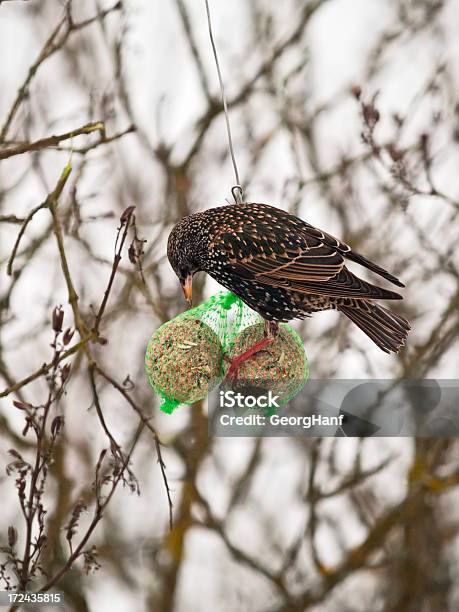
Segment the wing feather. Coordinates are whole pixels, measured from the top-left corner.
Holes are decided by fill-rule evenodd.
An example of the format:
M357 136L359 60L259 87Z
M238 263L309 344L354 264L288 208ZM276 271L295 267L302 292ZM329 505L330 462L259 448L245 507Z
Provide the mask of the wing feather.
M350 259L366 267L396 284L402 285L398 280L382 268L351 251L350 247L333 236L316 228L296 217L276 208L261 204L236 205L240 211L236 223L233 218L219 218L218 223L213 229L213 237L210 247L212 260L225 261L233 273L241 277L275 287L283 287L302 293L349 297L360 297L388 299L401 299L400 294L380 288L357 277L345 267L345 258Z
M296 281L309 280L320 282L326 281L340 272L344 264L344 256L332 246L326 245L319 236L297 231L291 236L287 230L281 239L268 231L261 234L254 240L252 228L243 227L236 233L230 232L219 235L219 240L214 249L224 249L231 265L240 271L243 267L242 273L244 277L264 278L268 277L274 281L287 279Z

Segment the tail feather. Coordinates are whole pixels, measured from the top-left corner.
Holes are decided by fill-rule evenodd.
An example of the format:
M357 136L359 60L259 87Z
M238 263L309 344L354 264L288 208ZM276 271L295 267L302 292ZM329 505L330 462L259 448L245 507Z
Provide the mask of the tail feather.
M352 251L347 251L349 252L344 253L345 257L350 260L363 266L377 274L396 285L400 287L406 286L398 279L383 268L372 262L361 255Z
M361 299L360 304L353 306L338 306L338 310L342 312L362 330L367 335L373 340L377 346L387 353L396 352L404 345L410 326L408 322L401 316L388 310L379 305Z

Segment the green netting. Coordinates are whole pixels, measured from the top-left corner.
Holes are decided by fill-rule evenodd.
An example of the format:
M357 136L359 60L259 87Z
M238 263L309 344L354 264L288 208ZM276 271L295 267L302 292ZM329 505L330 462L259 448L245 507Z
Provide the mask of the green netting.
M230 360L243 352L263 337L263 319L233 294L225 291L212 296L208 301L179 315L161 326L150 338L145 357L145 366L150 384L161 399L161 410L170 414L179 404L191 404L206 397L223 379ZM256 384L268 381L269 388L281 391L283 403L295 395L308 377L308 365L300 337L290 326L282 324L276 341L266 349L257 353L249 360L241 364L239 379L252 382Z

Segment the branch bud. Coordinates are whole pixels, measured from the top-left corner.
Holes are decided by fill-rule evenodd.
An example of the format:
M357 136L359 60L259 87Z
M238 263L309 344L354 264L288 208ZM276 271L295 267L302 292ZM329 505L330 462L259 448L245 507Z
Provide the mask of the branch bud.
M12 548L14 547L17 541L18 534L16 529L12 526L8 526L8 545Z
M62 326L64 318L64 311L63 311L61 306L56 306L53 311L52 316L52 326L54 331L57 332L61 332L62 330Z

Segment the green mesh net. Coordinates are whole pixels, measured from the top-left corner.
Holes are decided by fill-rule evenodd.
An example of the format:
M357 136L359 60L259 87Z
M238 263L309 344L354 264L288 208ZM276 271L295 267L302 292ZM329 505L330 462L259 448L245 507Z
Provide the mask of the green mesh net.
M204 303L179 315L161 326L150 338L145 355L145 366L150 384L161 399L161 410L170 414L179 404L191 404L203 399L223 380L231 359L239 355L263 338L263 321L261 317L245 305L240 299L230 292L220 292ZM281 324L276 340L268 347L241 364L237 379L230 382L234 390L248 381L254 385L264 385L280 394L283 404L297 393L309 376L308 365L301 338L289 325Z

